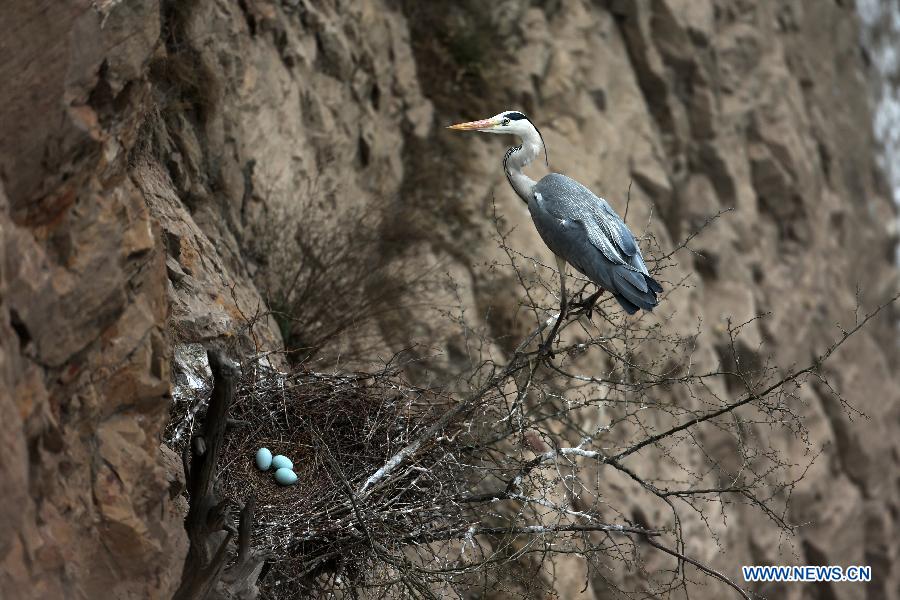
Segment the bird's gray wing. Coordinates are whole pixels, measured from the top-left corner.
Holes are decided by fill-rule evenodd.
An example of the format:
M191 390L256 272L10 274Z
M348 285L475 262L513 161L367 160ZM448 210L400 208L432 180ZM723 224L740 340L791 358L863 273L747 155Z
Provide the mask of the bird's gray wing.
M634 237L608 204L572 179L558 174L551 174L541 179L535 186L528 205L537 230L548 247L599 286L610 291L630 315L640 309L650 310L658 304L657 294L662 292L662 286L648 274Z
M623 221L606 201L598 197L578 182L564 175L553 173L541 179L535 186L535 193L540 195L547 211L560 219L581 222L584 226L588 239L611 263L637 268L631 258L640 254L634 237Z
M610 248L606 248L616 260L609 259L606 252L594 245L583 222L579 220L562 218L546 210L541 195L537 193L535 202L528 205L536 228L541 237L554 254L564 259L576 269L585 274L597 284L607 288L613 288L613 268L626 266Z
M608 236L613 240L621 251L627 256L633 256L639 253L637 244L633 235L624 222L606 200L595 196L599 202L600 207L606 218L604 219L598 219Z
M641 273L650 275L634 236L627 226L605 199L597 198L607 218L603 220L604 231L611 238L622 253L627 264Z

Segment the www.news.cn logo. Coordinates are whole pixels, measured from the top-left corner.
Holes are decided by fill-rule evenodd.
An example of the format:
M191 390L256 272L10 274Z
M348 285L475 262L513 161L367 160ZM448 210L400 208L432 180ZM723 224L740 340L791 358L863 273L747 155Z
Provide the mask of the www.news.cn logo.
M868 582L872 580L871 566L810 566L742 566L742 572L745 582Z

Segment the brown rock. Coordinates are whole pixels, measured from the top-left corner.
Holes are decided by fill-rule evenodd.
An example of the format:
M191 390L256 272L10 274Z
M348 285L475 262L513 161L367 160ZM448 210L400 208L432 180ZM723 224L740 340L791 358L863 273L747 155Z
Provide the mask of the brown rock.
M746 357L770 350L779 365L802 363L834 338L833 322L852 323L858 290L865 311L898 289L890 224L897 216L876 174L871 127L853 3L791 4L700 0L512 2L474 16L466 3L312 2L82 2L8 2L0 11L7 33L0 44L0 238L0 596L14 598L170 598L184 560L180 460L158 446L169 408L173 343L222 345L241 357L282 347L281 330L266 305L268 287L295 262L293 237L275 250L256 237L259 223L304 221L338 229L357 211L388 209L376 249L399 274L439 273L418 298L438 309L411 308L407 297L392 297L324 354L388 357L416 342L447 357L439 366L451 374L471 367L471 345L448 314L500 341L476 349L500 360L530 323L515 280L491 267L507 257L495 245L494 211L502 217L510 246L549 265L553 262L499 168L505 141L485 136L453 137L439 126L512 108L526 109L542 129L553 169L576 177L624 212L629 184L628 222L669 248L721 208L735 209L692 243L705 259L682 252L671 279L691 276L692 289L672 294L658 312L671 332L689 335L701 316L709 328L697 347L698 366L714 366L724 353L726 323L771 310L772 316L747 329ZM882 582L869 588L889 599L898 590L896 513L898 353L894 315L836 354L828 380L871 419L852 419L817 390L803 397L811 436L828 446L795 494L801 560L874 563ZM727 573L748 562L787 562L762 515L743 508L714 516L718 547L695 515L685 518L688 549ZM612 594L575 556L557 571L559 594ZM631 483L608 479L604 501L652 520L665 518ZM770 440L790 455L805 450L787 434ZM709 435L710 452L734 457L729 441ZM706 470L708 456L685 450L678 460ZM665 470L665 463L650 455L636 459L637 468ZM691 589L693 599L720 595L713 587ZM770 597L799 598L801 591L777 588ZM617 572L612 580L641 585L633 576ZM863 592L840 588L835 597L856 598ZM673 566L656 556L648 568Z

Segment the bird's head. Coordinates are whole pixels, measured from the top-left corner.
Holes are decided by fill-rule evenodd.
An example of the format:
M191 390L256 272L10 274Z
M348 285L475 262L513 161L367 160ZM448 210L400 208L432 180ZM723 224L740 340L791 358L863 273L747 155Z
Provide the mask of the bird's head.
M477 131L496 134L509 134L516 135L528 142L540 141L540 148L544 149L546 159L546 148L542 136L537 128L523 112L508 110L486 119L449 125L448 129L464 131Z
M448 129L468 131L479 131L489 133L519 135L521 138L537 130L527 117L521 112L509 110L511 111L505 111L494 116L486 119L450 125Z

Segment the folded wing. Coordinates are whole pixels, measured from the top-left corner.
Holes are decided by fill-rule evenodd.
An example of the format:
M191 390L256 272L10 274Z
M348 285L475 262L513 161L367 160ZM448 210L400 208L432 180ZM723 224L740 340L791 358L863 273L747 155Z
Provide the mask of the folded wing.
M608 203L574 180L559 174L550 174L536 184L533 199L528 205L536 227L548 247L599 286L610 291L630 315L640 309L651 310L658 303L657 296L663 289L649 274L633 234Z

